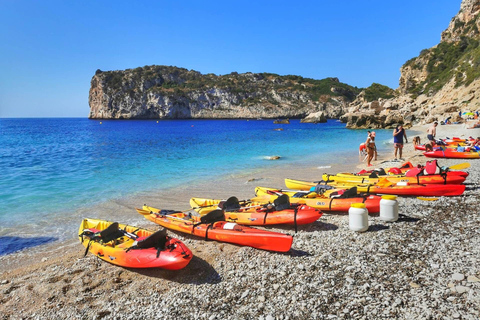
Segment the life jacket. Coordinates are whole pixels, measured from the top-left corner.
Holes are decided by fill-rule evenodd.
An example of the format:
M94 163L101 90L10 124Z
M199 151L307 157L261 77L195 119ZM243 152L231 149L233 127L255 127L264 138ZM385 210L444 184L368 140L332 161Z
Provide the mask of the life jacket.
M422 174L423 168L413 168L409 170L405 173L406 178L407 177L415 177L419 175L421 172Z
M425 166L424 169L424 173L425 175L429 175L440 174L441 172L441 170L437 163L437 160L430 160L432 161L427 161Z

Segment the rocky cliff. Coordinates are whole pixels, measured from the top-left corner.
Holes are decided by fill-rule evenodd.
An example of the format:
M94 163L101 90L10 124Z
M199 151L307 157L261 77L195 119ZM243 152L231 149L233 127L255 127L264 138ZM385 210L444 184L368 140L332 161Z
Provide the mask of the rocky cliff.
M335 77L319 80L309 79L298 76L282 76L266 73L251 73L239 74L235 72L221 76L210 74L204 75L196 71L176 67L158 66L146 66L142 68L103 72L99 69L92 78L89 98L90 110L89 118L100 119L175 119L198 118L302 118L311 113L323 112L327 118L337 118L345 113L348 103L354 100L360 90L340 82Z
M480 38L480 0L463 0L459 12L451 21L448 27L441 35L441 42L434 47L422 50L419 56L411 59L402 66L399 87L396 91L394 98L368 102L360 95L350 106L346 114L341 118L350 128L377 127L392 127L398 124L408 125L429 123L435 120L441 121L450 115L453 120L462 121L457 116L459 112L474 111L480 109L480 50L479 42Z

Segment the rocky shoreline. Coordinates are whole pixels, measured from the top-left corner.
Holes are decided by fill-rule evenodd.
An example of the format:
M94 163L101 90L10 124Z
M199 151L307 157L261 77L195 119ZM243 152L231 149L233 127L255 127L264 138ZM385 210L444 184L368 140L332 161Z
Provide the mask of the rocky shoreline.
M472 162L464 196L449 198L443 197L436 201L424 201L414 198L399 198L401 219L394 223L383 223L378 216L370 216L368 232L356 233L348 229L348 215L325 214L315 223L300 227L290 252L283 254L268 252L216 242L208 242L183 234L171 233L183 241L194 253L194 258L185 269L178 271L125 269L105 263L90 255L83 258L84 248L78 243L68 245L41 257L22 252L1 258L18 259L19 265L0 271L0 319L145 319L149 318L192 319L379 319L478 319L480 315L480 242L479 187L480 169L475 160L440 160L441 164L447 166L463 162ZM460 125L438 127L438 136L446 136L479 134L478 130L467 130ZM405 146L405 157L414 163L425 162L426 158L415 152L410 143ZM391 161L392 155L381 155L375 166L387 167L401 163ZM271 230L293 234L293 227L279 227ZM156 227L146 222L145 226L151 229ZM247 189L245 185L239 185L239 190Z

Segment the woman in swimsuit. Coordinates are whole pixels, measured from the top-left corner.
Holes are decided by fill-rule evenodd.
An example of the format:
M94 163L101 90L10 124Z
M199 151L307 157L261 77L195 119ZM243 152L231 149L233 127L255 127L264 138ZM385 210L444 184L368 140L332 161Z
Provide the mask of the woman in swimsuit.
M372 166L371 161L373 158L376 151L375 138L376 135L375 132L372 132L367 138L366 142L365 143L367 150L368 155L367 162L367 167Z

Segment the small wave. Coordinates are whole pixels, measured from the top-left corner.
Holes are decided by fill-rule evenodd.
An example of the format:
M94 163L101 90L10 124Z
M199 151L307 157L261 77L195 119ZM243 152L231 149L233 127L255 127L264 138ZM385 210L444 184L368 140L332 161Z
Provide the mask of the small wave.
M319 166L316 168L320 169L324 169L331 168L331 166Z

